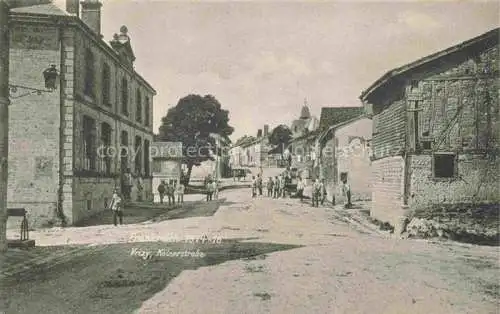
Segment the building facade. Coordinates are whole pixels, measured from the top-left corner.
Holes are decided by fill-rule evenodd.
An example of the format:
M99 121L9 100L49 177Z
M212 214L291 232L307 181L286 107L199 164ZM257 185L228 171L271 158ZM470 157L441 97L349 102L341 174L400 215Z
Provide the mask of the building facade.
M8 207L26 207L31 225L37 226L62 222L72 224L104 209L111 197L113 188L120 187L120 175L128 168L138 178L142 179L142 190L135 183L131 198L136 198L139 192L143 193L143 198L152 199L149 148L153 138L152 121L153 98L156 92L147 81L134 70L133 63L135 59L126 27L122 27L109 44L103 41L100 29L100 3L96 1L83 1L68 0L67 12L50 3L11 10L10 84L44 89L42 71L50 65L55 65L59 73L57 89L51 93L23 95L23 88L12 91L9 121L10 125Z
M327 189L329 201L343 202L345 199L341 189L343 179L346 179L352 190L351 201L370 200L372 191L370 178L371 170L371 155L372 119L362 116L352 119L330 127L321 134L318 138L319 158L317 164L319 168L320 177L324 179Z
M459 204L498 203L500 198L499 183L500 163L497 156L499 149L499 78L498 74L499 54L499 28L482 35L389 72L374 83L360 96L368 111L373 112L373 162L373 196L372 215L377 219L392 224L398 232L402 231L409 216L436 206Z

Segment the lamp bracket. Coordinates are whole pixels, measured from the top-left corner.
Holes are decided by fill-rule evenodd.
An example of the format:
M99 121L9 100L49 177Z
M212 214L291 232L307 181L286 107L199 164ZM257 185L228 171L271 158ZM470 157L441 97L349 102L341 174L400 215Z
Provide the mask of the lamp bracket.
M11 99L15 99L34 94L40 95L43 93L50 93L54 91L53 89L41 89L19 85L9 84L9 96ZM18 89L24 90L25 92L18 95L14 94L18 93Z

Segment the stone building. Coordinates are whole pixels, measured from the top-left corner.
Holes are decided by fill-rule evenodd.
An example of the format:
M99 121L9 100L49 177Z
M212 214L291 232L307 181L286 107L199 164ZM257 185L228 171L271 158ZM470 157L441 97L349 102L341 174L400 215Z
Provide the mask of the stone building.
M10 83L44 90L42 71L50 65L55 65L59 73L57 89L50 93L23 95L26 91L21 88L12 91L9 120L10 126L8 207L26 207L31 224L36 226L61 222L71 224L103 210L111 197L113 188L120 185L120 174L127 168L143 181L143 198L152 198L149 149L153 134L152 127L152 115L154 88L134 70L135 58L126 27L122 27L109 44L104 41L100 28L101 3L94 1L67 0L67 10L63 10L51 3L11 9ZM136 198L138 190L134 188L132 198Z
M341 190L342 179L347 179L352 191L351 201L366 200L371 200L371 183L370 179L371 167L371 157L372 120L362 114L362 107L352 107L355 109L347 108L328 108L330 112L338 111L335 120L341 121L329 127L320 134L317 138L318 156L316 165L321 178L325 180L329 201L343 202L345 198ZM354 119L349 115L352 113L356 113ZM341 114L347 112L346 116Z
M398 233L403 230L410 216L437 206L450 209L457 204L471 204L498 203L500 197L499 184L500 163L497 157L499 149L499 75L498 71L499 57L499 28L391 71L384 75L363 92L360 97L368 111L373 112L373 162L373 205L371 213L378 220L392 224Z
M240 167L267 167L269 163L268 153L272 148L269 142L269 126L265 125L263 129L259 129L256 137L249 137L231 148L229 151L231 167L235 168Z

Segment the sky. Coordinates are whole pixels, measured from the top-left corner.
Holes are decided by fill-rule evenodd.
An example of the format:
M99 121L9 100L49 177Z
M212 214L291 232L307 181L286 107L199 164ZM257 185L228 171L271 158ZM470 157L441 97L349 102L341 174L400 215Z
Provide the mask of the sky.
M154 100L154 127L155 133L170 105L176 105L179 99L189 94L213 94L230 114L230 124L236 129L231 137L233 141L246 134L253 135L267 123L272 128L283 123L288 125L297 118L306 98L313 115L319 118L322 107L361 105L358 96L377 79L389 70L474 37L499 26L499 4L495 1L438 1L430 2L400 1L394 2L352 1L348 2L316 1L299 2L255 1L182 2L141 0L104 0L102 10L102 33L108 42L123 24L127 26L136 57L135 70L149 81L158 93Z

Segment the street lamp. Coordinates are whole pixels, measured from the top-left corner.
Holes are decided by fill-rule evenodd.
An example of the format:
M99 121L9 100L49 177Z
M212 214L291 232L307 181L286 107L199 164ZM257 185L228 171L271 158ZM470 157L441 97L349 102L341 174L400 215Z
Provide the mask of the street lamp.
M57 89L56 85L59 74L57 70L55 65L51 65L49 68L45 69L42 73L44 78L45 84L45 90L21 85L9 84L9 98L15 99L34 94L40 95L45 92L52 92ZM19 95L15 95L20 89L28 91Z

